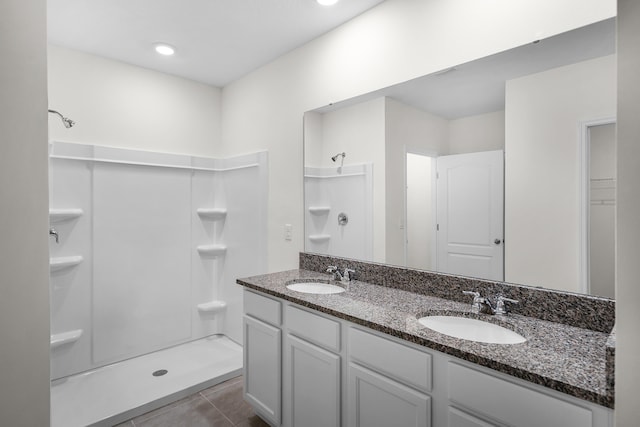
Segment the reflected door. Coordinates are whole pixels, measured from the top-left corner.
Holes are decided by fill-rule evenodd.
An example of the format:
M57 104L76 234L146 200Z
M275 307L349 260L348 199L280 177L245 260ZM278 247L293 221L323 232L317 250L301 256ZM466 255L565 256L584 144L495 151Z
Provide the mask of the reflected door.
M504 280L504 247L503 236L504 188L504 158L503 151L493 151L437 157L437 257L438 271L447 273L500 281Z

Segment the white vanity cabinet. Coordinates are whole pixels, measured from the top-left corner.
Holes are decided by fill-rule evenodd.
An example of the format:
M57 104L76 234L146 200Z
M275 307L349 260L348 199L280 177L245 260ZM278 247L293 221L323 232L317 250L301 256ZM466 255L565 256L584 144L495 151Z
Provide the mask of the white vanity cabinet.
M540 426L567 427L613 427L613 410L448 355L284 300L245 290L245 349L245 398L272 426L297 427L534 427Z
M251 292L244 292L244 301L243 331L244 385L244 397L259 415L274 426L279 426L281 422L281 377L282 343L280 326L281 322L281 302L275 299L268 298Z
M432 358L430 354L372 334L357 328L350 327L348 345L349 364L348 371L348 427L386 426L407 427L427 427L431 425L431 399L427 392L431 391L431 380Z
M340 322L298 308L288 304L285 309L285 326L287 333L285 341L284 373L284 425L291 426L320 427L339 427L341 423L341 365Z

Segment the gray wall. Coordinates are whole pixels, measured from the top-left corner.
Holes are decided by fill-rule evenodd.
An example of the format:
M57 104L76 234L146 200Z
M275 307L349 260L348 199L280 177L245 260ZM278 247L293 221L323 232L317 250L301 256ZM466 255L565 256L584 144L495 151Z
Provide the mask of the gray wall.
M618 175L617 244L617 282L616 286L617 308L616 312L617 326L616 370L616 425L620 427L637 426L640 418L638 391L640 384L640 372L638 365L640 346L640 335L638 331L640 324L640 264L639 259L640 237L640 120L640 74L640 3L636 0L618 0L618 122L617 171Z
M46 0L1 0L0 5L0 106L0 217L2 242L0 246L0 426L45 426L49 424L49 322L47 144L46 21Z

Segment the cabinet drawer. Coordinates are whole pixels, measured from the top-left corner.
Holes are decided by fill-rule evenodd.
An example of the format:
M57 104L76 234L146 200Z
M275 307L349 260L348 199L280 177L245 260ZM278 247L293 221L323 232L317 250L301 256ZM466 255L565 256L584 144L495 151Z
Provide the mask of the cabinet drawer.
M286 311L286 321L289 331L294 335L307 339L307 340L334 352L340 352L340 323L336 321L302 310L288 304L285 309Z
M365 332L355 328L350 328L349 335L349 355L352 360L414 387L424 391L430 391L432 386L432 358L430 354L409 347L382 337Z
M277 300L262 296L253 292L245 290L244 295L244 312L247 314L271 324L278 326L281 324L281 303Z
M449 389L450 399L471 410L511 426L518 427L557 426L568 427L584 427L593 425L592 414L590 410L510 382L449 361Z
M471 415L450 406L448 409L448 416L447 427L496 427L492 424L490 424Z

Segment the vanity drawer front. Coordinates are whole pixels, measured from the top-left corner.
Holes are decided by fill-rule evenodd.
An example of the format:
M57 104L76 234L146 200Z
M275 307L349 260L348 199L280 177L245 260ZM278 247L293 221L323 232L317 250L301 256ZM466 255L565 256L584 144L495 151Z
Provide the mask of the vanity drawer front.
M352 360L418 389L424 391L431 391L432 385L432 355L385 338L354 328L349 329L349 355Z
M551 426L576 427L593 426L592 414L590 410L510 382L449 361L449 399L473 411L514 427L528 427Z
M289 330L292 334L307 340L331 351L340 352L340 323L335 321L295 307L287 304L286 309L286 323Z
M281 303L274 299L266 297L250 291L245 290L244 295L244 313L276 326L281 325Z

